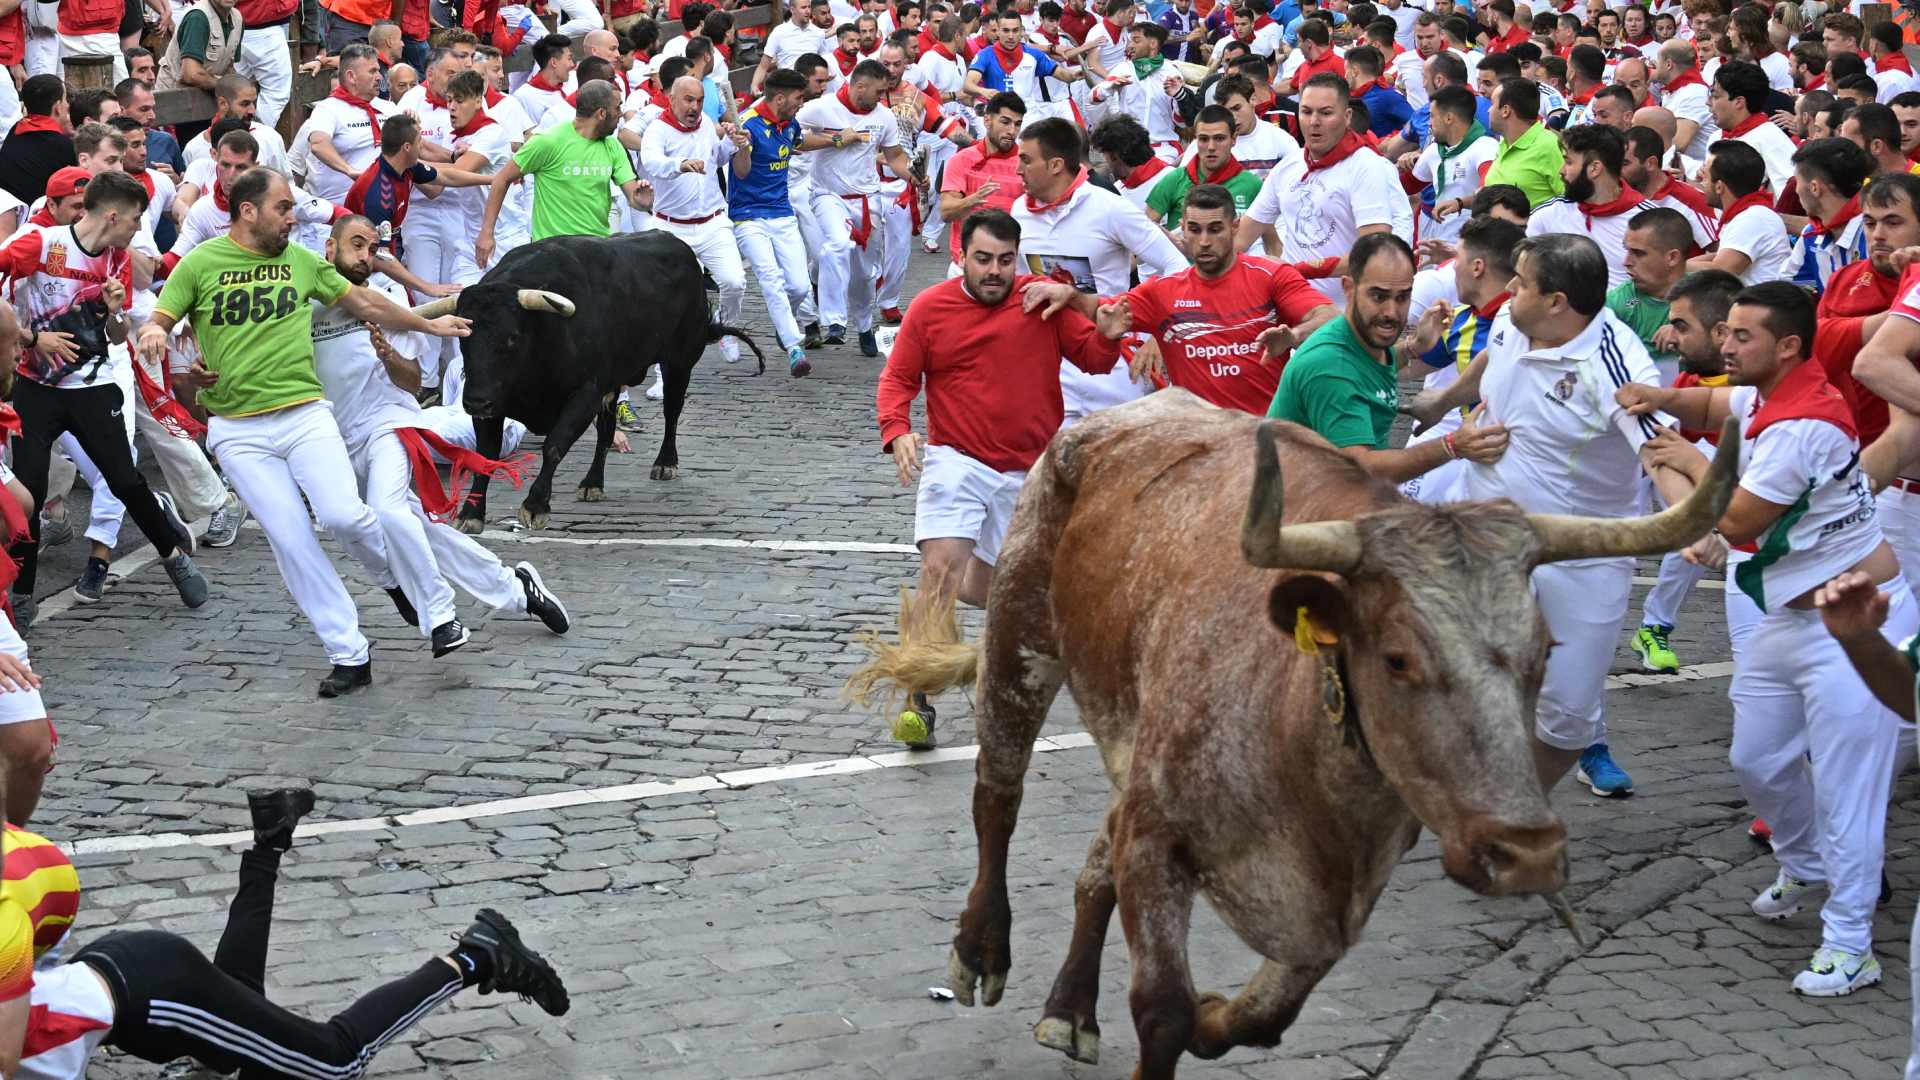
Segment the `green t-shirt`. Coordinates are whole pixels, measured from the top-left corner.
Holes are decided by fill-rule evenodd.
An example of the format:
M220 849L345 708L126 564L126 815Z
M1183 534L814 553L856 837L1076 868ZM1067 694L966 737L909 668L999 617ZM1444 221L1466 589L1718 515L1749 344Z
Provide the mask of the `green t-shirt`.
M1305 425L1338 447L1363 446L1385 450L1399 406L1397 363L1382 363L1357 339L1344 315L1323 325L1303 342L1283 370L1268 416Z
M1561 173L1564 162L1564 153L1557 133L1537 122L1518 139L1500 144L1481 186L1509 184L1520 187L1534 208L1564 193L1564 182Z
M1655 361L1677 361L1677 354L1657 351L1653 345L1653 336L1668 320L1670 305L1666 300L1653 297L1639 291L1632 281L1628 280L1608 290L1604 304L1614 315L1631 328Z
M197 8L188 10L180 19L176 32L176 38L179 45L179 55L183 58L192 58L203 64L207 63L207 51L211 36L211 24L205 12ZM223 36L231 36L235 22L235 13L230 11L227 17L223 18ZM229 53L237 51L237 44Z
M199 401L214 415L232 418L271 412L324 397L315 369L310 298L329 305L338 301L352 286L330 263L299 244L290 244L277 256L269 257L243 247L224 235L195 246L175 267L158 299L157 310L176 319L191 318L206 367L219 375L219 380L199 394Z
M636 179L629 155L614 137L594 141L581 136L571 123L563 123L528 140L513 158L522 173L536 177L531 224L531 239L538 240L557 235L608 236L612 188Z
M1145 205L1161 213L1161 223L1168 228L1179 228L1188 194L1196 184L1185 168L1175 168L1167 171L1150 192ZM1261 191L1262 180L1251 172L1243 170L1222 184L1233 196L1238 214L1244 214Z

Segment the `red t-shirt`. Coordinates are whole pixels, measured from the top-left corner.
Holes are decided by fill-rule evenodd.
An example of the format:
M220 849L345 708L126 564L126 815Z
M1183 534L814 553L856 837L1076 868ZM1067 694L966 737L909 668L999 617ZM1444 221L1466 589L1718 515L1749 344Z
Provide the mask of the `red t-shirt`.
M998 186L982 205L988 208L1010 212L1013 205L1024 193L1024 182L1020 173L1017 152L994 157L986 157L986 141L982 139L955 153L946 165L942 176L941 191L971 195L990 180ZM952 261L957 264L962 260L961 238L962 217L950 223L950 249Z
M1292 267L1267 258L1241 255L1221 278L1208 281L1193 267L1171 276L1148 279L1128 293L1135 330L1153 334L1160 346L1171 382L1218 406L1266 416L1275 392L1285 360L1268 361L1257 339L1262 332L1278 326L1298 324L1312 308L1331 303Z
M1306 82L1317 74L1329 73L1345 77L1346 65L1343 57L1330 48L1317 60L1305 61L1293 74L1291 81L1296 93L1305 86Z
M1869 445L1889 426L1888 404L1857 381L1852 374L1852 363L1862 345L1858 319L1889 310L1899 289L1900 281L1874 272L1870 260L1857 260L1838 271L1820 297L1817 310L1821 326L1815 340L1815 357L1821 361L1831 383L1839 390L1851 409L1863 446Z
M1088 34L1099 19L1091 10L1075 11L1064 7L1059 22L1060 28L1077 43L1084 43Z

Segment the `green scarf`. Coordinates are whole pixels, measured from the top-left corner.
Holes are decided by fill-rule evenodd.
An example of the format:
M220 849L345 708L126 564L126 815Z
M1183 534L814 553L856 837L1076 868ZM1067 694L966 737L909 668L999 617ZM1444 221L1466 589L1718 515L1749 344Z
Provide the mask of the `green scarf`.
M1462 153L1479 139L1488 135L1484 125L1476 118L1462 139L1452 147L1439 144L1439 161L1436 169L1435 188L1436 194L1445 189L1447 162Z
M1165 62L1164 56L1157 54L1150 57L1132 60L1137 80L1145 80L1158 72Z

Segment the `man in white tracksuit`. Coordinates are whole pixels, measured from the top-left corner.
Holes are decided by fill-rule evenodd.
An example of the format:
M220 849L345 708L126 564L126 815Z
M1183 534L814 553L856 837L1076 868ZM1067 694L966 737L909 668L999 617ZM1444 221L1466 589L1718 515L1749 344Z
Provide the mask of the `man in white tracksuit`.
M719 287L718 322L731 323L737 319L744 298L745 274L718 175L749 142L745 133L731 123L718 128L703 112L704 86L692 76L681 76L669 89L669 106L642 136L641 172L652 184L654 195L651 228L676 234L692 248L702 265ZM728 363L739 359L739 343L729 338L720 344Z
M570 623L561 602L546 590L537 569L525 561L510 569L476 541L446 523L429 517L413 486L418 466L410 458L409 445L428 424L407 385L419 381L418 354L433 350L438 342L415 333L397 333L377 341L365 322L339 309L315 304L313 328L316 368L353 465L362 497L374 511L386 540L389 563L418 614L421 633L431 637L436 657L464 645L470 635L456 617L451 581L497 611L539 618L556 634L566 633ZM369 285L378 236L368 219L354 214L335 223L327 248L327 258L349 283L380 289L398 304L405 304L405 291L383 278Z

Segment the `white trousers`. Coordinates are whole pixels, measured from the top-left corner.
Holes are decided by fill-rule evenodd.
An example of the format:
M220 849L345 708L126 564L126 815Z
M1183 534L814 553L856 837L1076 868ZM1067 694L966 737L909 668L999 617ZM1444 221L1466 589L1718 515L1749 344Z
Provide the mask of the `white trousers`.
M436 201L419 195L414 201L404 227L403 261L409 271L429 283L442 284L458 282L462 251L466 251L466 261L472 265L471 249L465 222L451 203L445 208L429 205ZM433 341L421 364L422 386L441 386L443 369L459 354L457 338L444 338ZM473 278L476 282L480 275L475 265Z
M1764 615L1739 653L1729 695L1735 710L1730 762L1750 806L1773 830L1772 846L1783 872L1803 880L1828 882L1829 894L1822 909L1823 945L1855 953L1869 952L1882 863L1888 797L1902 724L1873 695L1824 626L1817 611L1783 608ZM1891 604L1883 635L1896 645L1920 628L1920 612L1903 578L1881 585Z
M115 84L128 77L124 55L121 50L120 38L117 32L102 34L92 34L76 36L57 34L59 58L74 57L97 57L106 56L112 58L113 80Z
M61 75L59 34L49 31L30 30L25 49L25 66L29 76L44 74Z
M239 51L234 66L236 71L254 80L258 87L257 120L268 127L275 127L290 99L294 72L288 41L287 25L263 28L247 27L243 32Z
M854 243L851 232L862 224L862 197L848 198L816 188L812 196L813 211L821 229L822 246L818 254L818 300L820 320L825 326L841 325L862 333L872 329L877 315L876 286L882 272L884 245L884 215L878 195L864 196L872 231L863 247Z
M1685 560L1679 552L1669 552L1662 558L1657 581L1644 601L1642 625L1652 627L1661 627L1670 631L1676 626L1679 609L1689 593L1705 576L1706 568Z
M730 219L723 213L697 224L684 224L668 221L655 214L649 220L652 229L671 233L686 242L694 251L700 263L719 287L719 301L716 316L721 323L732 323L737 319L743 303L745 288L745 272Z
M450 581L493 608L525 615L525 595L515 574L482 545L447 524L428 518L413 488L413 472L403 443L392 430L378 433L350 453L361 495L377 517L393 572L421 618L419 629L423 635L455 617L455 597Z
M1607 738L1604 716L1605 684L1630 598L1633 560L1610 559L1592 562L1544 564L1533 571L1532 588L1556 647L1550 653L1536 711L1535 734L1544 744L1563 750L1582 750Z
M84 534L87 539L102 544L111 551L116 545L125 512L125 505L112 494L98 468L84 452L79 443L70 432L56 439L55 446L71 460L74 471L85 480L92 492L89 508L89 522ZM60 490L63 495L70 489L72 481L69 473L66 485ZM138 462L137 446L132 448L134 462Z
M354 469L328 403L316 401L256 416L237 418L215 417L210 421L208 441L237 493L266 532L276 562L297 606L313 625L334 665L367 664L370 646L358 627L356 606L318 540L302 500L303 495L321 525L386 589L398 584L390 568L385 540L376 514L358 497Z
M898 308L901 304L903 288L913 244L916 238L910 207L900 205L897 195L883 191L879 200L885 216L885 225L882 234L883 241L881 273L877 287L876 305L883 310Z
M152 416L144 401L136 396L136 407L133 411L137 431L144 438L183 519L190 522L211 514L226 502L227 492L224 484L196 440L176 436Z
M808 276L810 280L817 278L817 264L823 243L821 230L812 202L812 186L809 181L789 186L789 196L807 252L808 264Z
M1910 589L1920 596L1920 493L1912 493L1889 486L1876 495L1876 508L1882 531L1895 553Z
M734 223L733 230L739 251L754 272L781 348L786 349L798 345L803 338L799 320L809 317L812 306L812 284L807 274L806 250L797 217L745 219Z

